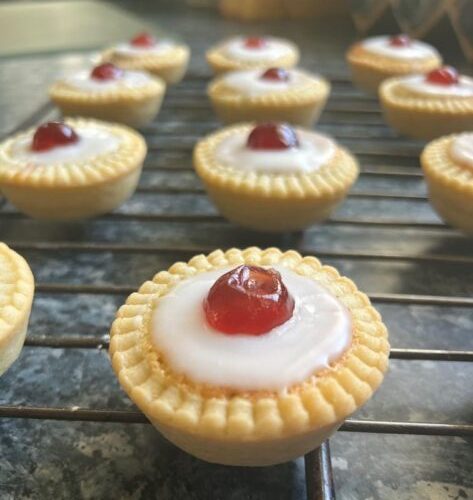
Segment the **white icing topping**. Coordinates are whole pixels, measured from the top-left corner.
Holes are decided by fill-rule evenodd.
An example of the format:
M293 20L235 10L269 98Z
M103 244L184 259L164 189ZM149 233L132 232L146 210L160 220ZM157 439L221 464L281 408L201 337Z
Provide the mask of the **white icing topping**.
M14 159L31 164L44 165L60 163L79 162L101 155L113 152L117 150L120 144L120 139L115 135L103 128L97 128L90 125L83 125L73 128L80 138L78 142L53 148L43 152L32 151L31 148L33 133L21 137L13 143L11 151Z
M169 40L159 40L155 45L149 46L135 46L128 42L119 44L113 47L113 51L118 54L126 56L160 56L164 54L177 46L175 43Z
M231 134L220 142L215 151L215 159L218 164L249 172L254 171L263 173L282 174L305 173L314 171L331 160L335 152L335 143L328 137L311 131L296 129L300 147L283 150L254 150L247 147L248 133L243 132Z
M460 76L458 84L447 85L435 84L427 82L425 75L411 75L401 79L401 83L404 87L413 92L422 96L455 97L473 97L473 79L465 76Z
M406 60L427 58L439 55L436 49L430 45L417 40L411 40L411 44L407 46L394 46L390 44L390 36L380 36L378 37L369 38L361 42L362 47L371 53L396 59Z
M120 88L134 89L143 87L147 85L152 81L150 77L146 72L124 70L123 74L120 78L111 80L102 80L91 78L90 71L83 71L66 78L63 82L72 87L84 91L97 93L110 91Z
M473 132L467 132L459 135L453 140L450 151L451 155L455 162L461 163L462 165L467 167L473 169Z
M266 44L259 48L255 48L247 47L245 44L246 37L238 37L230 40L223 45L223 50L226 56L235 59L247 62L255 63L259 62L272 61L288 55L292 50L291 46L283 40L271 37L264 37Z
M222 77L225 84L234 89L247 96L258 96L274 92L283 92L295 87L303 85L307 82L310 77L305 72L294 70L287 70L290 78L286 81L273 80L260 78L265 70L257 69L255 70L235 71L227 73Z
M152 341L174 371L185 375L195 382L243 390L282 390L305 380L317 371L328 367L330 363L337 360L350 345L352 336L352 326L351 315L342 303L321 285L282 266L276 266L289 292L295 300L294 316L285 323L260 336L223 334L210 327L206 321L202 305L204 300L215 281L231 268L199 274L182 282L160 300L152 315Z

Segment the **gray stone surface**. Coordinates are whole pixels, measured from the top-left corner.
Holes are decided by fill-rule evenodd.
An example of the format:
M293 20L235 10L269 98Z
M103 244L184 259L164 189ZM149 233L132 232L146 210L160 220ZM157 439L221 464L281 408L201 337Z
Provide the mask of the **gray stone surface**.
M349 23L339 25L335 38L333 26L306 22L242 26L204 11L177 15L171 10L158 12L149 2L135 2L133 8L191 42L194 53L187 82L169 90L160 118L144 130L150 149L138 193L112 216L70 223L49 223L30 220L5 203L0 208L0 240L13 244L30 262L40 286L35 301L28 335L54 338L105 336L124 296L105 293L52 293L41 290L41 285L63 284L135 287L174 261L218 247L258 245L294 248L318 256L355 280L362 290L372 293L426 294L467 297L473 296L473 266L471 261L455 261L460 257L473 257L473 241L443 225L425 198L426 189L417 160L423 143L401 138L384 124L375 99L360 94L348 81L342 53L354 36ZM224 222L206 197L192 169L191 151L196 139L220 127L204 95L209 74L203 55L205 48L221 37L243 31L266 32L291 37L301 46L304 66L333 78L333 94L319 126L357 154L363 174L332 221L301 233L280 236L256 234ZM0 418L0 499L131 499L302 500L306 494L303 460L265 469L239 469L210 465L190 457L164 440L150 425L88 423ZM460 438L337 433L331 441L337 497L343 500L446 500L473 498L473 442ZM17 363L0 380L0 404L125 410L136 409L117 384L104 349L25 347ZM373 399L357 413L356 418L413 422L473 423L473 365L467 363L393 360L384 384ZM376 303L388 326L392 345L397 348L473 350L473 308ZM0 135L14 129L46 102L46 86L60 74L88 66L91 54L57 54L0 60ZM188 215L209 217L200 223L179 218ZM336 222L337 217L366 223ZM385 195L417 197L386 199ZM437 260L415 259L429 254ZM374 225L370 221L402 223ZM58 116L50 108L44 116ZM178 216L172 221L160 220L171 215Z

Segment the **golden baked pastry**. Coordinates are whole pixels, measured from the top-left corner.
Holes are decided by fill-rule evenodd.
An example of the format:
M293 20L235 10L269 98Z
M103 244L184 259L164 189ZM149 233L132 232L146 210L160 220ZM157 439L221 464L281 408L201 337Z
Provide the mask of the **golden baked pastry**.
M194 151L194 166L210 197L223 215L231 221L243 226L262 231L284 231L299 230L327 218L333 210L345 197L358 175L357 161L345 150L328 137L308 130L293 128L286 124L242 124L222 129L198 142Z
M206 56L208 62L216 75L230 71L275 67L290 68L298 64L299 58L299 50L295 44L287 40L268 36L264 37L240 37L242 36L228 39L213 47L207 51Z
M124 70L110 63L104 63L94 68L91 72L86 71L58 81L53 84L49 91L50 98L60 109L64 116L78 116L96 118L102 120L120 123L133 127L142 127L150 123L155 118L159 111L166 87L164 82L158 77L139 71Z
M138 182L147 148L144 140L140 134L127 127L93 120L77 119L66 119L65 122L50 122L11 137L0 144L0 188L6 198L19 210L33 217L62 220L82 218L109 212L121 204L132 195Z
M34 292L34 278L28 265L23 258L4 244L0 242L0 376L7 370L18 357L22 349L26 333L31 310Z
M457 71L453 68L446 66L422 75L414 75L389 79L381 85L379 95L385 118L388 123L400 132L411 137L429 140L444 135L473 129L473 79L466 76L458 75Z
M436 210L445 221L468 234L473 235L473 132L468 132L440 138L428 144L421 155L421 162L429 192L429 199Z
M102 62L111 62L124 69L131 70L142 70L147 71L161 78L168 84L173 84L181 81L186 72L190 56L190 50L188 46L184 44L165 39L159 40L147 33L140 33L127 43L121 43L105 51L102 57Z
M217 115L225 123L234 123L248 121L282 121L307 127L312 126L319 118L330 92L330 85L324 78L300 70L277 68L270 68L265 70L257 69L229 72L215 79L208 87L208 94Z
M406 35L398 35L390 37L384 36L371 38L358 42L351 46L347 53L346 57L350 67L354 84L369 93L377 93L380 84L387 78L415 73L425 73L440 66L442 62L441 57L435 49L426 43L411 39Z
M369 399L381 383L388 364L389 347L386 328L366 295L360 292L352 281L339 275L334 268L322 265L315 257L303 257L295 251L282 252L276 248L215 251L207 256L197 255L187 263L178 262L142 285L119 310L111 330L110 354L113 368L123 388L159 431L178 447L204 460L223 464L261 466L284 462L300 456L317 447L339 427L345 419Z

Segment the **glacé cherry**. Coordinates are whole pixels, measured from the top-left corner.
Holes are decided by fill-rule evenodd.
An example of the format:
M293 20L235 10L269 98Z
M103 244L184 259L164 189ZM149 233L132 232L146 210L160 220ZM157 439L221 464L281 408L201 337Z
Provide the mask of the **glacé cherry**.
M120 79L123 75L123 70L111 63L104 63L95 67L91 72L91 78L97 80L106 81Z
M289 80L289 75L288 71L283 68L278 68L274 67L268 69L262 74L260 78L262 79L275 81L286 82Z
M445 86L454 85L459 83L459 76L458 72L454 67L450 66L443 66L443 67L435 69L431 71L427 74L425 78L428 83Z
M256 126L251 132L248 137L247 144L248 148L256 150L282 150L297 147L300 145L294 129L289 124L283 123L278 124L274 123L264 123Z
M79 136L70 126L62 122L48 122L41 125L37 128L33 137L31 148L33 151L42 152L58 147L75 143L79 141Z
M141 47L151 47L155 45L156 44L156 40L154 36L148 33L144 32L142 32L131 39L130 43L134 46Z
M390 37L389 42L390 45L396 47L407 47L411 45L412 41L410 37L408 35L404 34L401 34Z
M245 47L252 49L260 49L266 46L267 43L264 37L250 36L252 37L247 37L244 43Z
M204 301L204 311L208 324L222 333L229 334L261 335L284 323L292 317L294 309L294 300L283 283L280 273L273 269L267 269L256 266L241 265L220 277L211 288L208 295Z

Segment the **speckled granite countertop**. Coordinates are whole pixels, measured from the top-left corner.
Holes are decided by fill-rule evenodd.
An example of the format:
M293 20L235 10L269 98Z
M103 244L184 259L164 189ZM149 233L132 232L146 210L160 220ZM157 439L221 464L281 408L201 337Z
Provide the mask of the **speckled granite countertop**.
M136 410L119 387L104 349L73 346L74 339L90 339L90 345L99 344L126 292L176 260L220 246L275 245L314 254L354 279L362 290L377 296L376 304L389 328L393 348L473 350L473 309L467 300L447 307L440 297L472 297L473 288L473 242L442 223L426 201L426 191L417 160L423 143L400 138L384 125L377 103L351 87L343 60L343 51L354 36L350 26L341 25L334 42L331 28L306 23L248 27L255 33L262 30L292 38L301 46L304 66L328 75L333 81L333 94L319 126L358 154L363 172L351 194L330 222L297 235L263 236L232 226L217 215L191 168L191 147L199 136L219 127L203 94L210 75L203 58L204 47L226 35L243 30L206 12L178 15L162 12L158 20L189 41L194 53L187 81L169 91L161 114L155 124L144 130L150 149L138 193L113 215L76 223L43 223L26 218L4 203L0 208L0 238L20 251L32 266L38 286L27 344L18 362L0 380L0 407L19 405L39 407ZM40 420L0 417L0 499L142 499L303 500L306 496L304 460L264 469L233 468L210 465L188 456L167 442L149 425L141 424ZM429 436L340 432L330 441L336 493L341 500L412 500L473 498L473 440L457 436ZM376 395L354 418L372 420L473 424L473 362L434 361L394 359L384 384ZM55 115L52 108L44 107L46 86L61 72L86 66L90 55L74 53L0 59L0 133L11 131L38 110L37 119ZM422 301L424 295L438 296L440 300Z

